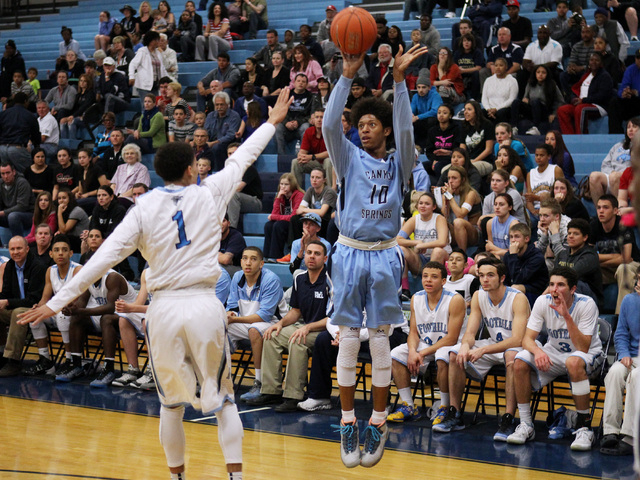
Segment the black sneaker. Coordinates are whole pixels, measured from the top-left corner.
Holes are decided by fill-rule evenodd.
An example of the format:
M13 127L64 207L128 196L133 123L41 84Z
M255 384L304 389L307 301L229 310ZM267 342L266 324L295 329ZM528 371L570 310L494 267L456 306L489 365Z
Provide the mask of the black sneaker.
M277 403L281 403L282 398L280 395L270 394L262 394L262 393L246 401L247 405L257 406L268 405ZM297 402L296 405L297 407Z
M38 360L35 364L30 366L23 369L22 374L26 376L51 375L54 375L56 370L54 362L50 359L40 355Z
M275 411L279 413L286 413L299 411L298 410L297 406L299 402L297 399L285 398L283 402L275 408Z
M515 420L512 414L506 413L501 418L498 431L494 434L493 441L507 442L508 436L515 432Z

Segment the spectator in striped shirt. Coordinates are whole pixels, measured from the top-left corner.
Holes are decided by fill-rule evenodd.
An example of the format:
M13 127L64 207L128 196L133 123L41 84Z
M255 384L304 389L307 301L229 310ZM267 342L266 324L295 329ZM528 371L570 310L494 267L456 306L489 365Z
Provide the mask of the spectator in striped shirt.
M174 109L173 116L173 120L170 121L168 127L168 134L169 142L179 141L186 142L193 140L196 124L186 120L187 111L182 105L177 105Z

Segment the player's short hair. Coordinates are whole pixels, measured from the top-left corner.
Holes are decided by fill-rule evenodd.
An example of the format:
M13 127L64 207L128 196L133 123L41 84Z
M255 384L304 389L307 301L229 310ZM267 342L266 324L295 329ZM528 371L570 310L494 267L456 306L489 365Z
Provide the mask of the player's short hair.
M504 263L500 260L495 257L493 258L484 258L479 261L477 265L478 273L481 266L491 266L496 268L499 277L502 277L506 275L506 267Z
M249 246L244 249L242 253L244 254L245 252L249 251L257 253L260 259L262 260L264 259L264 255L262 251L259 247L253 246Z
M435 269L439 270L441 274L441 278L447 279L447 271L444 265L439 262L432 261L428 261L424 266L422 270L422 272L427 269Z
M165 144L158 148L154 160L154 168L157 174L166 182L170 182L180 180L184 175L187 168L193 164L195 157L192 147L187 142L171 142Z
M514 232L520 232L523 236L531 238L531 229L526 224L522 223L518 223L513 225L509 228L509 233Z
M508 62L506 58L502 57L499 57L495 59L494 64L501 63L502 63L506 66L508 66Z
M72 252L73 249L69 237L64 234L57 234L53 239L51 243L52 249L55 244L59 243L63 243L67 244L67 245Z
M450 255L454 253L458 253L462 255L464 259L465 263L468 259L468 256L465 250L462 249L458 247L454 247L451 252Z
M614 209L619 207L618 199L617 201L617 197L609 193L602 195L598 200L596 204L601 201L609 201Z
M557 276L561 276L566 279L569 287L572 288L577 285L578 281L578 276L575 270L571 268L564 266L559 266L552 269L549 274L549 277L556 275Z
M535 148L535 150L545 150L545 151L548 156L552 156L553 154L553 147L551 147L551 145L544 143L540 143L542 144L538 144Z
M361 117L370 114L376 117L382 124L383 128L392 127L392 117L393 113L391 104L384 100L373 97L366 98L362 98L353 105L351 112L351 119L352 125L357 126Z
M567 226L567 230L572 228L577 229L581 232L582 235L588 237L590 234L590 225L588 221L582 218L578 218L570 221Z
M546 198L540 202L540 208L547 208L551 210L554 215L558 215L562 213L562 209L559 203L556 198L551 197L547 197L549 198Z
M318 245L322 247L323 252L325 256L327 255L327 251L326 247L321 241L317 240L313 240L313 241L308 242L307 247L310 245Z

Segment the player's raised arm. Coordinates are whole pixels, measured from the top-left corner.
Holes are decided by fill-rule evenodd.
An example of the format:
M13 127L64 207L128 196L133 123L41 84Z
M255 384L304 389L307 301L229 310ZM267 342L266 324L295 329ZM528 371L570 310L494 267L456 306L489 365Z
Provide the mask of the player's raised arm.
M322 128L323 135L328 152L339 182L344 176L348 165L353 156L353 152L357 151L357 147L347 140L343 133L341 119L347 99L351 89L351 83L358 70L362 64L364 58L364 54L355 56L347 54L343 52L343 74L334 87L326 107Z
M397 155L401 162L404 184L408 184L415 159L415 146L412 121L412 113L410 104L409 95L405 81L405 74L408 67L414 60L427 52L427 48L415 45L404 54L401 46L394 60L393 71L394 82L393 123L394 135L397 151Z

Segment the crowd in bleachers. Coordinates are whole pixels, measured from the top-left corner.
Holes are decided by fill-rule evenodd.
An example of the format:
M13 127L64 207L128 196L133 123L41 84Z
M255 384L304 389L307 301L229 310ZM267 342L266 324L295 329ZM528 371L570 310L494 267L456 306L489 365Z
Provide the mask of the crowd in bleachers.
M250 166L232 200L223 227L219 259L233 288L246 281L253 285L262 266L248 275L244 263L288 263L292 272L305 268L306 245L317 244L329 251L340 235L335 205L343 183L334 174L322 133L324 109L342 70L342 54L331 39L330 28L337 9L329 5L314 38L312 26L300 25L298 34L268 29L267 0L213 2L202 20L193 1L186 1L183 12L174 12L165 0L154 10L146 0L138 7L122 6L120 22L107 11L101 12L92 56L82 51L69 26L63 26L55 67L46 80L22 57L14 40L6 41L0 80L0 176L0 225L31 245L31 255L48 267L54 264L48 254L54 235L63 234L72 251L90 256L121 221L138 196L154 186L145 156L168 142L190 142L197 160L198 183L225 166L225 160L264 123L280 91L288 86L294 99L284 122L278 125L272 146L281 158L290 159L290 172L272 177ZM640 258L637 230L626 214L632 214L630 146L640 127L640 50L627 57L630 41L637 41L637 11L629 4L595 1L598 7L590 19L579 2L556 1L554 16L546 2L540 1L535 11L550 11L547 23L538 27L535 39L531 20L521 15L519 0L506 0L507 19L502 20L503 2L486 0L467 9L468 18L451 25L451 46L441 43L441 32L432 23L433 2L405 2L405 24L416 6L420 18L409 33L377 16L378 37L354 81L342 118L342 131L358 147L358 106L366 97L394 101L394 56L418 44L430 50L407 69L406 81L410 91L417 159L405 204L405 223L397 238L406 260L401 295L406 302L421 288L412 279L430 259L447 265L453 252L464 256L465 268L450 269L452 283L463 282L467 307L477 285L474 256L496 256L505 262L508 283L526 295L531 305L546 289L551 268L568 265L579 273L578 292L590 296L603 311L619 314L623 299L634 291ZM578 179L574 162L562 135L587 133L596 120L606 117L609 131L621 135L597 171ZM266 211L268 215L258 249L251 250L242 234L244 215ZM193 86L177 82L180 63L210 60L217 64ZM229 54L238 40L255 38L266 29L266 43L240 65L233 64ZM279 276L266 273L264 280L274 287L264 319L285 311ZM122 262L116 269L129 281L140 281L144 260L136 253L137 263ZM120 383L151 383L135 366ZM260 350L250 328L242 339L251 340L259 378ZM76 149L94 127L98 127L93 148ZM126 126L118 114L140 109ZM275 184L274 195L268 197L265 184ZM447 18L452 18L456 2L449 2ZM235 316L243 316L236 293ZM195 90L195 102L188 102L190 88Z

